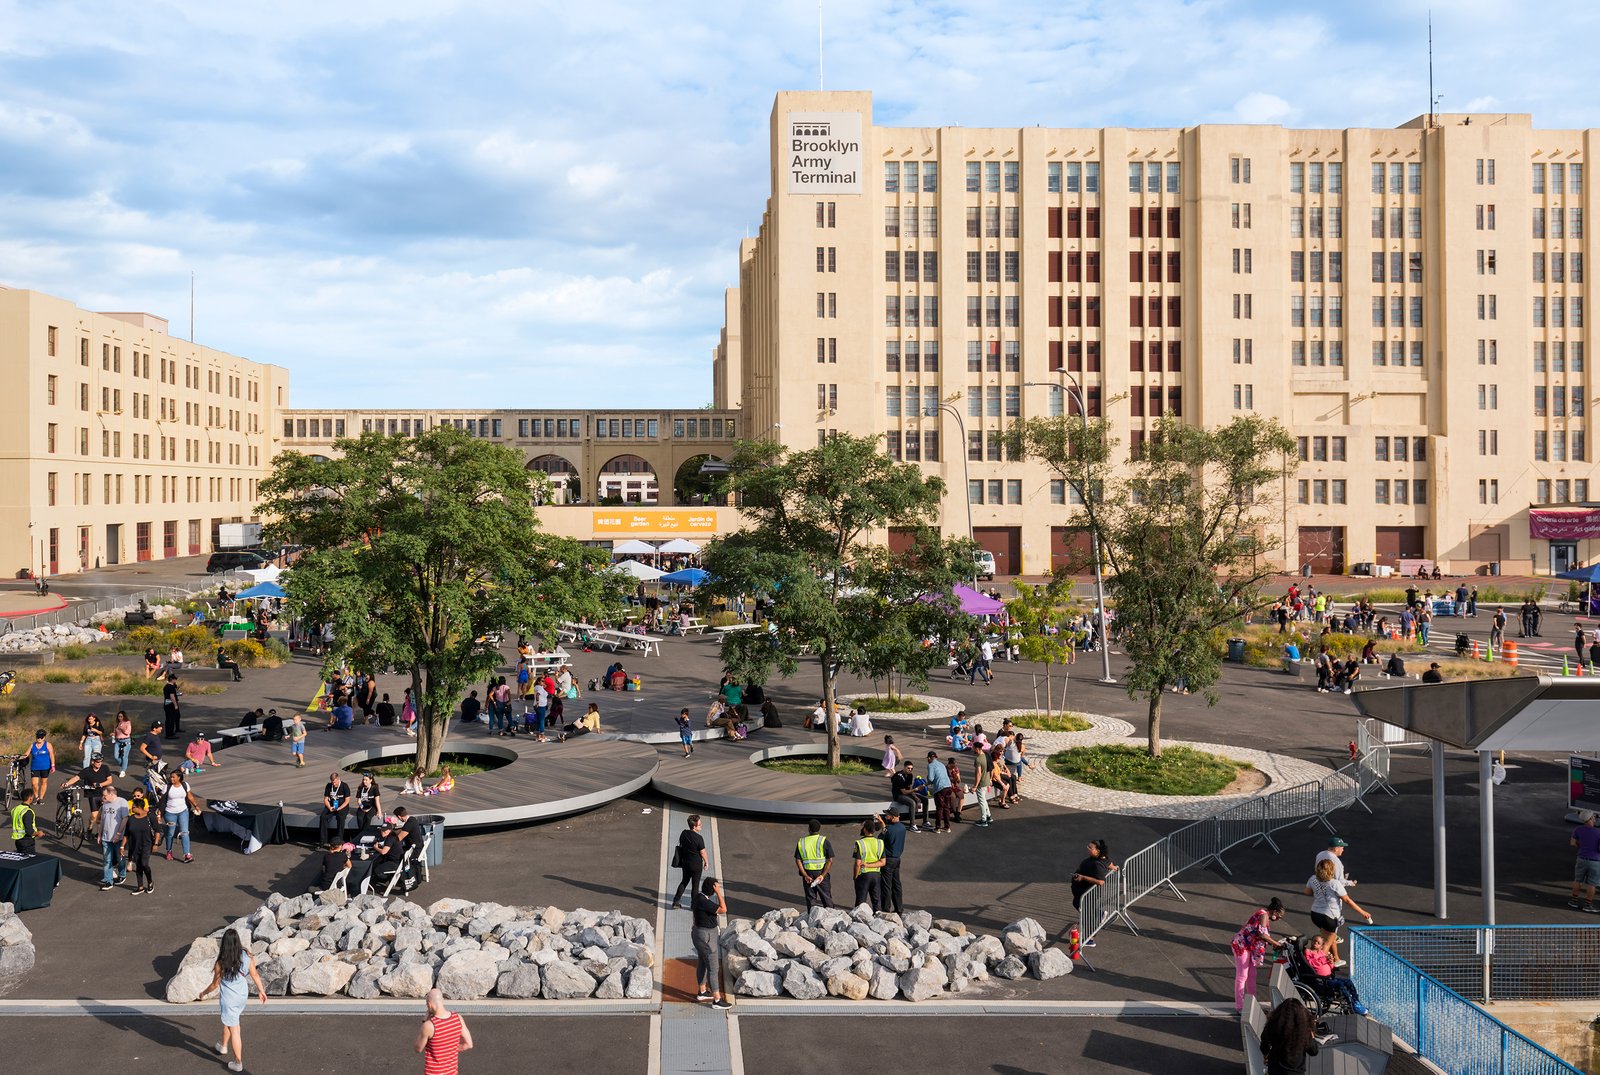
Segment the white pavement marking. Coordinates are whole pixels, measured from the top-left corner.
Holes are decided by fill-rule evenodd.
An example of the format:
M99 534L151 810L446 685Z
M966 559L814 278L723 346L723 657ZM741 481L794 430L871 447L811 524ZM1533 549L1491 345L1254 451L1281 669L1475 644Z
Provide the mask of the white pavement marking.
M652 1014L650 1018L647 1051L647 1075L661 1075L661 1015L658 1010ZM657 987L659 994L660 984L658 980Z
M745 999L738 1004L744 1017L783 1016L897 1015L932 1017L993 1015L1012 1017L1172 1017L1237 1019L1237 1013L1229 1002L1214 1003L1147 1001L926 1001L912 1005L903 1000L885 1001L797 1001L790 999Z
M665 961L666 888L669 882L669 854L672 811L664 805L661 810L662 831L660 853L660 866L655 926L656 944L656 972L653 998L658 1005L662 1002ZM652 1049L653 1061L657 1053ZM654 1024L659 1031L658 1019Z
M730 1056L730 1075L744 1075L744 1067L742 1057L742 1044L740 1036L738 1016L730 1012L727 1019Z
M119 1000L29 1000L7 999L0 1007L0 1017L157 1015L180 1016L190 1013L212 1019L217 1011L214 1003L175 1004L147 998ZM483 1015L548 1016L647 1014L656 1009L653 1001L594 1001L560 1002L493 999L450 1001L451 1008L467 1014ZM254 1004L249 1011L253 1017L283 1015L419 1015L422 1001L402 999L356 1000L348 998L272 997L268 1005Z
M663 994L658 1055L660 1075L680 1075L714 1073L733 1075L742 1072L742 1061L730 1051L735 1042L728 1025L732 1020L722 1012L697 1002L668 1001ZM667 916L663 943L664 955L661 978L665 978L666 960L693 959L695 955L691 938L692 910L681 914L674 912ZM705 876L714 876L721 856L715 819L702 814L702 834L706 838L709 860ZM675 833L686 825L689 810L673 803L668 808L670 832ZM664 909L668 899L664 881L659 905ZM668 861L664 844L663 863Z

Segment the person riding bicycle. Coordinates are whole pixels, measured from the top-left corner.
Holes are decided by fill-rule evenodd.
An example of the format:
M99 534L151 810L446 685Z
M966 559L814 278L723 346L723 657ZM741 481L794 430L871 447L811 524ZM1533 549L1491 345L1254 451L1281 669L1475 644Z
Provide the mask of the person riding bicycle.
M80 784L85 791L91 815L90 820L91 827L96 825L105 789L111 785L114 775L112 769L104 763L101 753L95 753L92 757L90 765L71 776L62 785L62 791Z
M27 855L35 854L36 839L44 835L38 824L37 815L34 806L37 797L30 787L24 791L22 800L11 809L11 833L17 852Z

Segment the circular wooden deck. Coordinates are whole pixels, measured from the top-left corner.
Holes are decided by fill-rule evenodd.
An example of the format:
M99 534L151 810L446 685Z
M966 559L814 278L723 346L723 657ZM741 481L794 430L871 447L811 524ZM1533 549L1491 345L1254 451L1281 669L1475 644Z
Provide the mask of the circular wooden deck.
M508 762L497 769L457 779L455 791L437 796L402 795L403 780L380 779L384 811L404 805L414 814L441 814L449 828L468 829L531 822L576 814L621 798L649 784L659 764L659 753L648 744L586 736L560 743L497 738L480 729L452 724L445 752L487 755ZM330 772L341 771L353 788L358 781L347 767L362 762L414 754L415 743L396 727L360 726L347 731L329 731L312 724L305 751L306 768L296 768L288 741L244 743L219 752L219 766L192 779L196 796L255 804L282 803L286 825L299 828L317 827L322 790Z
M695 753L686 759L676 747L661 749L661 763L652 783L665 796L705 808L784 817L830 819L861 819L890 806L888 775L814 776L782 772L762 767L758 762L773 757L826 751L826 738L802 729L766 729L743 743L720 740L696 743ZM883 751L881 734L866 738L841 741L841 754L879 763ZM895 737L905 755L922 773L927 750L938 748L922 738L900 733ZM938 750L941 758L948 757L948 748ZM970 792L964 802L976 804Z

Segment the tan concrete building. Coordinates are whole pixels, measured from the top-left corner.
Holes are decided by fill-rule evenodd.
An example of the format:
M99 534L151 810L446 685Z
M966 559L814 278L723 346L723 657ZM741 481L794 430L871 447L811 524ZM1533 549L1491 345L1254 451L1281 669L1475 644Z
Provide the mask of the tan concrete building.
M452 409L378 410L308 409L284 411L278 450L292 449L314 455L331 455L335 439L375 431L408 438L436 425L451 425L472 435L513 446L522 452L529 468L550 476L553 508L609 501L640 507L662 505L705 506L707 482L700 469L706 462L726 460L743 428L738 410L514 410Z
M1079 387L1090 415L1109 415L1124 449L1134 452L1159 416L1217 425L1247 411L1281 418L1301 444L1274 533L1284 563L1327 570L1435 559L1451 570L1548 571L1600 556L1600 510L1590 513L1593 478L1584 278L1596 131L1537 131L1527 115L1442 115L1389 129L1305 130L1227 124L1165 129L876 128L869 93L779 93L771 116L772 190L757 238L740 244L739 309L719 350L717 400L739 401L747 430L802 448L835 430L882 435L888 452L946 478L945 530L964 533L969 501L976 537L996 554L1001 571L1043 572L1068 554L1079 510L1039 466L1004 459L1003 430L1016 418L1077 409L1059 385Z
M271 454L272 416L287 402L288 371L173 338L162 318L142 313L94 313L40 292L0 288L0 360L8 390L0 401L0 572L71 573L101 565L212 552L221 523L253 520L258 485Z

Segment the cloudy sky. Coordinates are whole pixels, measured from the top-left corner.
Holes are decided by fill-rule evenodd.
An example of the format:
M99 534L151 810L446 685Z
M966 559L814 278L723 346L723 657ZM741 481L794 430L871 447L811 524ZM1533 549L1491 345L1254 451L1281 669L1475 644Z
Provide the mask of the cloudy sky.
M385 0L93 3L74 0L0 0L0 283L57 293L92 309L149 309L186 333L189 272L198 276L200 342L291 368L297 406L697 406L710 400L709 352L720 328L722 289L735 282L737 242L757 225L767 190L767 118L775 90L817 86L816 0L547 3ZM1206 0L824 0L827 87L874 90L878 123L1079 126L1260 122L1319 127L1391 126L1427 110L1423 0L1347 0L1340 4ZM1444 110L1532 111L1539 127L1600 126L1600 91L1591 73L1600 9L1592 0L1543 0L1534 12L1511 2L1455 0L1435 7L1436 84Z

